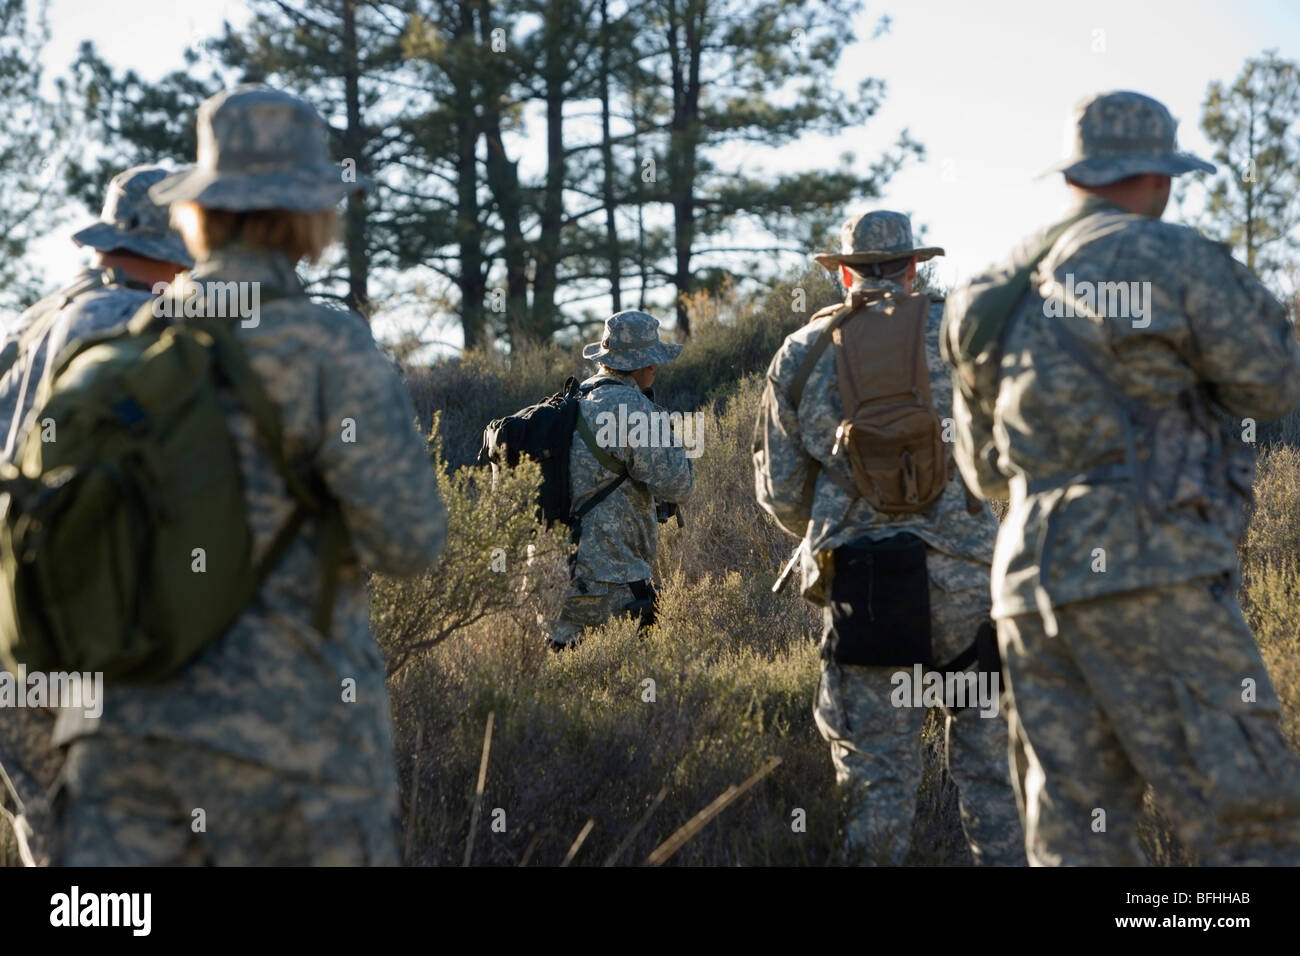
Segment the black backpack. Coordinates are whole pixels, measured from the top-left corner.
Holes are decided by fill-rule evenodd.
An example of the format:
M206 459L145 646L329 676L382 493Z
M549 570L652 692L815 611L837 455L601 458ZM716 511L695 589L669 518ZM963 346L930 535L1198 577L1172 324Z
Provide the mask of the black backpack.
M514 468L523 454L540 464L542 474L537 513L549 529L557 521L577 530L580 520L610 495L628 476L622 464L597 444L595 437L578 407L580 397L600 385L580 386L575 378L569 376L562 390L535 404L503 418L493 420L484 430L483 443L475 464ZM586 501L577 512L573 511L570 478L569 455L575 431L600 463L619 476Z

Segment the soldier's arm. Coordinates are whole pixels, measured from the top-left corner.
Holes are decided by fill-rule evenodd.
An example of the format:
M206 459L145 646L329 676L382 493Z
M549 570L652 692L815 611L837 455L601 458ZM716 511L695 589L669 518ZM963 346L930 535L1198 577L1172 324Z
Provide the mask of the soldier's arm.
M804 447L795 410L790 398L788 380L793 374L782 374L793 365L788 360L783 362L783 353L778 353L769 368L754 433L753 452L756 497L760 506L775 518L786 531L798 537L805 535L810 517L810 502L804 503L805 487L813 460Z
M993 435L993 415L981 400L968 401L963 394L954 372L952 409L954 429L954 457L966 485L974 494L983 499L1006 498L1009 494L1007 478L997 468L997 450Z
M1185 304L1194 346L1191 363L1212 398L1235 416L1269 420L1287 414L1300 400L1300 348L1283 305L1240 263L1220 243L1201 243L1197 262L1189 273Z
M395 575L414 575L432 564L441 550L446 534L446 510L436 490L434 471L414 423L416 418L412 402L394 366L378 350L359 317L348 316L348 347L333 353L322 367L319 397L323 407L323 438L315 462L330 491L339 501L352 545L362 563L372 570Z
M694 487L693 461L687 456L685 447L675 444L665 447L638 447L624 450L624 462L630 477L645 484L654 498L661 501L680 502L689 497ZM666 414L665 410L655 405L648 399L643 399L643 404L638 404L638 409L647 415L655 413Z

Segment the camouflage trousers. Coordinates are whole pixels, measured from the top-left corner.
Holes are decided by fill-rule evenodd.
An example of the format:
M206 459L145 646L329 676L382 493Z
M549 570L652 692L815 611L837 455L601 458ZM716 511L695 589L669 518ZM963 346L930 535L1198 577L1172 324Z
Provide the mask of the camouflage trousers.
M629 584L575 580L566 595L559 618L552 632L551 641L553 646L567 646L578 642L585 629L599 626L614 617L623 613L629 604L637 599Z
M923 728L930 709L923 706L897 706L894 701L896 667L863 667L826 662L813 711L818 728L830 745L838 782L846 801L845 829L848 847L872 864L902 865L911 848L911 833L924 766ZM1000 714L982 717L977 707L951 712L942 710L947 769L958 790L963 831L976 864L1010 866L1025 864L1024 842L1007 763L1007 725ZM932 552L927 558L932 584L930 597L933 653L938 662L952 659L970 644L980 624L987 619L990 601L986 577L982 586L948 590L938 585L955 560Z
M143 865L300 866L399 865L397 793L331 783L313 782L187 744L91 735L71 743L54 798L54 864L68 866Z
M999 621L999 641L1008 688L1007 712L1012 738L1012 763L1031 865L1136 865L1144 862L1136 831L1146 784L1153 785L1158 805L1172 818L1182 842L1206 864L1300 864L1300 762L1288 749L1281 727L1281 708L1254 640L1229 587L1221 579L1199 580L1057 607L1058 637L1048 639L1036 614Z

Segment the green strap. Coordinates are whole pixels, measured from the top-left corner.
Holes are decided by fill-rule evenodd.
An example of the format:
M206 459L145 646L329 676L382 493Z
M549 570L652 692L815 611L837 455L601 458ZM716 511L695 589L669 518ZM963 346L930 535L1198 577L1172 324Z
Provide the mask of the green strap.
M627 470L623 464L598 444L595 437L580 408L576 412L576 430L589 450L601 465L615 474L626 474Z
M999 339L1009 317L1028 288L1031 276L1039 264L1051 251L1066 231L1080 221L1105 209L1119 209L1108 203L1088 202L1071 216L1051 227L1030 257L1019 264L1009 281L997 288L990 290L981 297L978 311L966 330L963 340L958 344L957 362L971 362ZM950 351L946 318L940 337L940 346L944 359L951 365L955 363Z
M26 353L48 333L64 308L77 297L102 285L101 280L97 277L85 279L61 291L62 302L59 307L48 309L41 317L19 336L6 344L0 355L0 377L8 373L22 355Z
M241 405L253 420L258 436L290 494L297 504L290 518L277 534L255 571L259 587L284 556L309 516L318 518L320 530L320 574L313 626L327 638L331 632L333 607L337 596L339 573L347 547L347 533L337 501L314 492L291 465L284 452L283 432L277 411L227 323L218 319L188 319L178 326L210 339L218 365ZM276 289L261 291L259 300L263 303L300 294Z

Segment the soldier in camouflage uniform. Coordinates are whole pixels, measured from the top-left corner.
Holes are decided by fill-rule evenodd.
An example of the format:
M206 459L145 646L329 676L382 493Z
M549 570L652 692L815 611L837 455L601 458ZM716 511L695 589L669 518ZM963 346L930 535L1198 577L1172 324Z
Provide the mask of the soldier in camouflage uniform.
M148 189L168 174L158 166L139 166L121 172L110 181L100 219L72 235L75 243L95 250L92 263L62 289L38 301L15 320L0 339L0 459L13 460L25 438L43 380L62 348L88 336L110 333L124 324L142 304L151 301L156 283L167 283L194 263L179 234L170 227L167 207L157 205L148 197ZM52 714L40 709L20 708L8 713L0 723L0 753L11 776L49 786L58 767L60 754L49 744ZM41 816L39 793L30 784L22 795L34 814ZM46 835L38 826L36 835L38 856Z
M174 676L159 685L107 687L103 715L96 721L75 710L61 713L55 740L70 746L54 807L60 823L55 861L64 864L396 864L398 803L384 663L371 635L363 566L390 574L412 574L432 564L445 538L445 515L409 398L396 371L376 346L363 317L306 298L294 268L298 258L318 256L337 226L336 204L355 187L329 159L326 125L311 106L294 96L262 87L242 87L213 96L198 111L199 167L156 184L153 198L184 207L183 229L199 262L170 292L178 305L192 282L260 283L262 299L276 289L284 296L264 303L255 322L235 322L235 334L278 412L290 460L303 461L338 504L352 555L341 568L328 636L312 626L326 541L321 521L309 519L235 624ZM240 459L256 562L295 507L245 411L232 403L227 419Z
M951 660L971 643L989 611L989 575L996 524L987 506L972 510L960 481L950 479L938 501L915 515L877 512L853 490L848 456L832 454L838 426L844 419L834 349L827 348L813 366L796 408L791 397L792 383L805 359L841 305L819 311L807 325L789 336L770 364L755 436L754 458L757 500L790 533L803 538L800 553L804 597L826 608L826 630L831 628L830 583L823 571L831 551L856 540L879 541L907 531L925 541L935 660ZM849 846L873 862L902 863L907 855L923 766L921 735L927 712L923 707L898 707L891 700L895 667L844 665L826 659L814 710L818 727L830 743L838 780L847 798L846 830ZM1007 731L1002 718L967 710L945 713L949 770L959 789L964 830L975 861L991 865L1023 864L1023 842L1006 763ZM872 305L888 293L910 293L917 263L943 253L939 248L915 248L909 218L897 212L877 211L849 219L842 229L842 254L814 257L826 268L839 271L852 309ZM941 303L932 301L926 338L926 357L934 403L941 420L950 416L951 382L937 352ZM810 501L804 498L810 468L819 468Z
M994 558L993 608L1009 691L1013 760L1031 864L1118 865L1142 862L1135 832L1145 785L1151 784L1183 840L1206 863L1299 863L1300 769L1281 732L1279 703L1234 595L1238 574L1236 542L1252 476L1240 425L1225 429L1218 410L1244 420L1281 416L1300 399L1300 352L1282 307L1224 245L1161 219L1173 175L1213 166L1176 150L1175 122L1163 104L1134 92L1117 92L1091 97L1077 106L1077 155L1057 166L1077 195L1076 220L1052 243L1041 233L1006 263L957 290L948 300L944 336L957 365L957 460L970 486L984 497L1010 497ZM1008 312L1000 349L976 360L961 351L972 332L977 303L1045 245L1049 250Z
M170 227L167 208L149 199L148 189L166 176L168 171L156 166L135 166L111 179L100 220L74 234L73 241L96 251L92 265L80 273L68 286L38 301L18 317L0 339L0 458L13 459L26 431L26 421L46 370L66 344L92 335L106 333L125 323L135 311L152 297L155 284L168 282L194 263L178 233Z
M585 628L597 626L637 602L642 606L642 621L648 618L653 595L651 568L659 542L656 502L681 502L694 487L693 464L678 436L664 443L661 429L649 426L667 414L644 393L651 388L657 366L675 360L683 346L659 341L659 321L645 312L627 310L608 317L602 342L586 345L583 356L600 364L600 372L583 382L579 410L594 440L600 440L601 459L579 432L575 434L569 457L573 508L577 512L625 473L627 478L577 522L578 546L562 611L550 639L552 649L559 650L576 644ZM606 438L614 433L607 425L620 419L647 421L646 442L631 441L622 447ZM628 438L636 438L629 426Z

